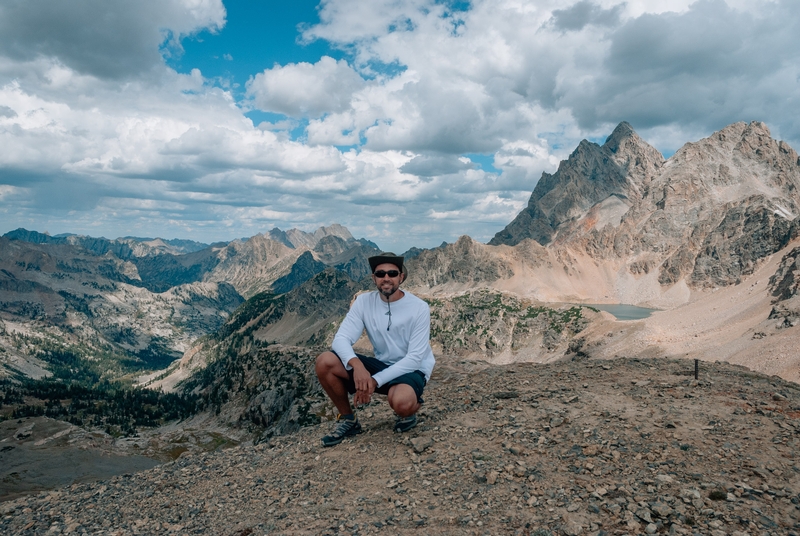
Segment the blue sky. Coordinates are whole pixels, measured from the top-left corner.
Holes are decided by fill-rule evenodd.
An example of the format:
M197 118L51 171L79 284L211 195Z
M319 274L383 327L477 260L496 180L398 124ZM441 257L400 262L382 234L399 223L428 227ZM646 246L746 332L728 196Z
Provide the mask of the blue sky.
M316 0L297 0L289 2L258 0L225 1L226 23L223 29L218 31L203 30L182 40L183 53L167 58L167 65L182 73L187 73L198 67L206 78L223 80L238 89L241 95L246 83L254 74L277 65L301 62L317 62L324 54L339 59L345 56L342 51L332 50L325 41L317 40L301 44L298 28L319 23Z
M583 138L601 143L619 122L626 121L647 141L668 156L686 142L695 141L737 121L765 121L775 137L799 148L800 13L790 0L550 0L546 1L336 0L290 2L202 0L6 0L0 4L0 233L21 227L55 234L69 232L98 236L158 236L211 242L255 235L275 227L308 231L337 222L395 252L454 241L463 233L485 242L512 220L525 205L542 172L553 172Z
M225 2L226 24L222 30L203 30L180 41L182 50L165 55L166 64L178 72L188 74L194 69L200 69L204 77L225 88L238 98L245 96L245 85L254 74L278 65L302 62L314 63L325 55L338 59L345 57L344 51L332 49L326 41L317 40L303 43L300 38L300 28L319 23L317 12L318 1L300 0L288 2L269 0L235 0ZM245 110L245 115L255 123L280 121L283 115L255 109ZM304 134L302 127L291 130L292 137L296 139Z

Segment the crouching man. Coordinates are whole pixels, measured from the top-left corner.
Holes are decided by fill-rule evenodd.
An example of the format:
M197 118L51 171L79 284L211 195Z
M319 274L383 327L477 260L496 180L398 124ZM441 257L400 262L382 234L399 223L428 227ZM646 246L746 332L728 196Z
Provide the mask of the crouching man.
M429 343L430 331L430 310L426 303L409 292L398 289L406 276L402 257L387 253L369 258L373 281L378 290L358 295L334 338L332 349L319 355L316 362L316 372L322 386L338 410L337 424L332 433L321 438L324 446L338 445L345 438L361 433L362 427L350 403L349 394L354 394L353 402L356 406L369 403L374 393L387 395L389 404L396 414L395 432L405 432L417 425L417 413L423 402L422 393L434 367L435 359ZM353 347L365 328L374 350L375 358L355 354Z

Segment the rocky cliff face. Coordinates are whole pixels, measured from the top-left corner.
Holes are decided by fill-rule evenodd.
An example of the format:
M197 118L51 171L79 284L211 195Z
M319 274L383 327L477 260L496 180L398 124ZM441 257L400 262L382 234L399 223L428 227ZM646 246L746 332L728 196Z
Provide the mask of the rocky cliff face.
M800 247L794 247L782 259L779 267L769 282L769 289L774 298L773 307L769 315L769 319L778 321L776 327L780 329L794 327L800 324Z
M690 286L707 286L731 284L753 271L758 260L783 248L796 233L794 221L800 204L800 170L797 154L786 145L772 140L764 123L737 123L697 143L685 145L665 165L663 171L653 182L639 209L629 216L614 237L619 239L621 231L631 238L617 254L628 252L649 260L659 271L659 279L662 284L671 284L687 276Z
M408 262L409 268L408 283L409 287L434 287L451 283L464 288L470 288L501 279L510 277L513 273L511 266L501 256L496 255L494 251L466 236L462 236L453 244L431 250L425 251Z
M216 282L224 281L233 285L242 296L249 297L268 289L275 280L288 273L297 259L304 251L290 248L263 235L256 235L245 241L235 240L219 250L216 255L219 261L213 270L203 276L204 280Z
M518 251L484 249L480 260L463 245L423 252L415 261L416 273L412 273L413 284L427 292L448 292L447 281L460 280L466 283L525 291L521 279L526 279L533 298L653 304L672 308L688 299L689 291L735 284L752 273L766 257L779 251L800 234L800 166L797 153L785 143L772 139L764 123L736 123L696 143L689 143L667 160L638 136L627 123L621 123L601 147L584 140L553 175L544 173L533 191L527 208L490 241L490 245L507 245ZM531 254L531 239L544 247L534 253L535 262L523 262L521 251ZM466 263L470 268L457 274L451 267ZM569 282L559 276L562 270L570 276Z
M590 210L604 203L612 206L614 211L619 211L618 206L629 207L641 199L654 175L664 163L662 155L642 140L627 123L622 122L602 146L583 140L566 161L562 162L555 174L544 173L534 189L527 207L503 230L498 233L489 243L493 245L515 245L525 239L531 238L543 245L551 243L559 232L572 221L584 218ZM590 219L583 222L583 227L607 222Z

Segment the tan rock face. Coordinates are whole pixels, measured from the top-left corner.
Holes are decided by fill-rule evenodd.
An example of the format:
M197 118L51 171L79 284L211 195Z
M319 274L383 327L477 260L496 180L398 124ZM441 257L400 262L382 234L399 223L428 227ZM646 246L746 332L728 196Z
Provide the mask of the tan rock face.
M783 258L779 267L769 282L771 294L775 297L774 305L769 315L769 320L777 321L776 327L780 329L791 328L800 324L800 247L795 247Z

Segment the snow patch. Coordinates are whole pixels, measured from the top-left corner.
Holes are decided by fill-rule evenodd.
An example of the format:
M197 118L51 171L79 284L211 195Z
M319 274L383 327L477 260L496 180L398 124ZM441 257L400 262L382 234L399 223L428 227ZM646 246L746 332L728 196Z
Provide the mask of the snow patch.
M774 215L775 214L784 218L788 220L793 220L795 217L791 212L784 208L778 205L774 211Z

